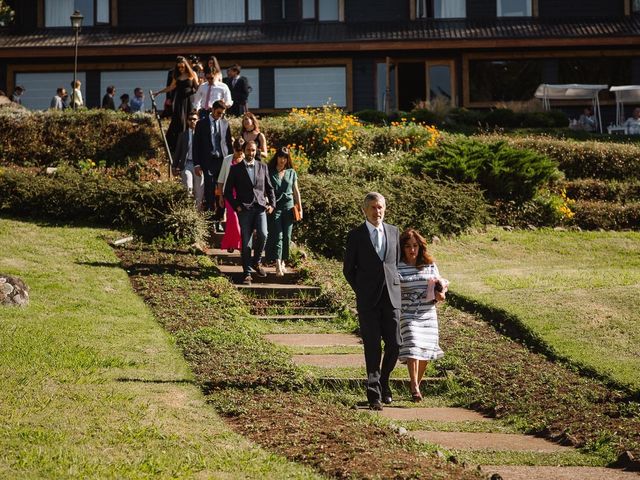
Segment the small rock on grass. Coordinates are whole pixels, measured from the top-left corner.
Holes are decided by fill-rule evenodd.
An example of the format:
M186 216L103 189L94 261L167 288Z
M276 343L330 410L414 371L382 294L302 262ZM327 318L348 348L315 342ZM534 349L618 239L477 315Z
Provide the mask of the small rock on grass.
M16 306L26 306L29 302L29 293L28 295L29 288L23 280L17 277L8 275L0 274L0 305Z

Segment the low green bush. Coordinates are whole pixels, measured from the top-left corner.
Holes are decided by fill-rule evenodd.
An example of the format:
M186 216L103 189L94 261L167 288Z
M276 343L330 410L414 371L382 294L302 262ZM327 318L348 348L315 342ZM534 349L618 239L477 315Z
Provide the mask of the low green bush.
M486 143L458 136L450 136L435 147L424 150L416 156L407 160L407 165L414 174L450 180L455 182L468 183L477 182L486 192L487 197L493 199L526 201L532 199L541 188L560 178L556 163L546 156L531 150L516 149L503 142Z
M640 202L633 202L625 204L621 204L603 201L576 201L574 208L575 214L574 221L576 225L584 229L595 230L599 229L610 230L620 230L625 229L640 230Z
M20 216L37 218L49 221L88 222L111 227L129 229L146 239L169 236L179 243L191 243L198 239L199 226L186 228L184 217L180 223L175 220L181 209L193 208L192 201L180 184L172 182L141 182L106 177L96 172L79 172L70 168L60 168L55 174L49 175L6 169L0 171L0 212Z
M559 186L564 189L568 197L577 200L597 200L624 203L636 201L640 201L640 180L623 181L613 180L601 180L584 178L564 182Z
M545 155L555 160L568 179L586 178L615 179L619 180L640 179L640 144L587 141L582 142L564 139L552 138L548 136L511 136L491 134L475 136L474 139L489 143L504 141L514 148L532 150Z
M301 178L300 185L303 197L305 218L294 230L297 238L318 253L336 258L342 258L347 232L365 220L361 209L363 198L368 191L377 190L387 198L387 221L397 225L401 230L410 227L416 228L426 236L458 234L468 229L485 224L488 218L488 209L481 191L474 185L457 185L397 174L380 181L369 181L355 177L340 175L309 175Z
M387 123L388 119L387 115L383 112L378 110L370 109L362 110L354 113L354 116L358 118L362 122L377 125L383 125Z
M24 166L56 166L62 164L77 165L88 160L110 167L126 166L131 159L164 157L162 142L156 123L151 115L131 115L103 110L59 111L34 112L26 110L0 109L0 164Z

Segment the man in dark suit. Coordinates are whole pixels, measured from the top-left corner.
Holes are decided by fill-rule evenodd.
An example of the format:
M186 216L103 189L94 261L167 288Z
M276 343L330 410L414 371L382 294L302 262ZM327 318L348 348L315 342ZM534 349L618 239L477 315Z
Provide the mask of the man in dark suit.
M382 403L391 404L392 395L389 385L389 378L397 360L401 341L399 324L401 303L400 283L397 268L400 257L398 228L383 222L386 205L384 197L377 192L369 192L365 198L363 208L366 219L365 223L350 231L347 238L346 250L344 258L343 271L345 277L355 292L361 337L363 341L367 374L367 397L371 410L382 410ZM384 357L382 359L381 339L385 340Z
M109 85L106 90L106 94L103 96L101 107L104 109L116 110L114 99L114 96L116 92L115 86Z
M251 275L252 271L258 276L266 278L266 273L261 265L261 258L266 244L267 234L267 220L266 215L271 213L276 202L274 190L270 181L267 165L256 160L257 146L255 141L247 141L244 146L245 157L243 161L231 166L224 189L224 196L229 202L237 213L240 225L241 235L241 251L243 268L244 284L251 284L252 279ZM251 242L254 229L257 235L253 242L253 257L251 253Z
M230 114L237 116L243 115L248 110L247 105L248 96L251 90L248 81L245 77L240 76L241 67L237 63L227 69L227 77L223 80L230 90L233 103L229 110Z
M197 177L204 175L204 203L206 209L214 212L213 218L216 230L220 231L221 227L219 222L225 210L219 208L216 199L215 188L224 157L233 152L231 131L228 121L224 118L225 106L223 102L217 101L212 104L212 111L205 117L196 123L193 141L193 156L194 170Z

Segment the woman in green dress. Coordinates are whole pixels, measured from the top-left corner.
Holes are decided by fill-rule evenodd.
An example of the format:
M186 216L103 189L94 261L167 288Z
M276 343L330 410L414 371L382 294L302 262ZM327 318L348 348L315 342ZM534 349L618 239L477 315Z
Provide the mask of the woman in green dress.
M268 217L268 233L266 249L266 262L275 262L277 276L283 276L286 272L285 261L289 260L292 229L294 221L294 206L299 213L299 218L302 218L301 196L298 186L298 176L293 167L288 147L281 147L274 155L269 164L270 179L275 192L276 204L274 211Z

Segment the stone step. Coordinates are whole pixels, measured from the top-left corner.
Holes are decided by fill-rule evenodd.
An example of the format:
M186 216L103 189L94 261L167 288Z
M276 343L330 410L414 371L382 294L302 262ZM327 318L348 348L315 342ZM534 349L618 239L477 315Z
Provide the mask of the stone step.
M447 407L403 408L401 407L387 407L379 414L386 418L399 421L418 421L451 422L487 422L492 420L477 412L463 408Z
M338 317L335 315L326 315L314 314L310 315L298 314L292 314L290 315L256 315L256 319L267 321L278 321L276 322L285 321L328 321L336 319Z
M250 285L237 284L236 287L242 293L259 297L267 297L271 296L279 298L286 297L298 297L311 298L320 294L320 288L313 286L290 284L258 283Z
M219 265L242 265L242 260L240 255L238 251L231 253L221 249L215 248L211 249L207 249L205 253L210 256L214 257Z
M360 353L361 354L328 354L324 355L320 354L298 355L293 355L292 358L297 365L321 367L329 368L344 367L364 367L365 365L364 355Z
M322 307L291 306L284 304L271 305L267 304L263 305L250 307L251 315L303 315L307 316L328 315L333 315L329 309Z
M482 472L490 476L496 473L500 475L503 480L609 480L636 480L640 479L640 474L636 472L630 472L601 467L568 467L546 466L481 466Z
M267 273L267 277L259 277L255 274L252 274L253 283L293 284L296 283L299 275L297 271L289 271L288 273L281 277L276 276L275 267L264 267L265 272ZM230 278L235 283L241 283L244 279L243 267L240 265L219 265L218 268L222 274Z
M317 382L327 388L339 391L350 390L361 390L365 388L367 379L363 378L347 378L325 377L316 378ZM423 383L421 389L423 393L431 391L435 387L436 390L440 391L443 384L444 377L429 377L423 379ZM392 389L396 393L404 391L408 397L410 388L410 380L401 378L390 378L389 383Z
M417 440L440 445L448 449L461 450L513 451L524 451L542 453L567 452L573 450L569 447L560 445L541 438L528 435L495 433L444 432L417 430L408 433Z
M289 346L310 347L322 347L345 346L361 346L362 342L360 338L354 335L335 333L333 334L275 334L265 335L266 339L279 345Z

